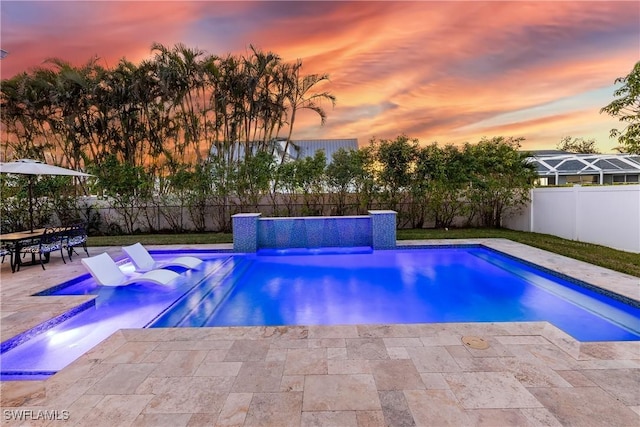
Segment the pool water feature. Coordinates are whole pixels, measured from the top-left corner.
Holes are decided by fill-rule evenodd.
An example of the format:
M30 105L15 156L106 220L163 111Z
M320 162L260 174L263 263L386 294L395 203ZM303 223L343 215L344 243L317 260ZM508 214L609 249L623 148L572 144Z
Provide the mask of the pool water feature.
M51 375L71 362L117 330L123 328L282 325L372 324L450 322L548 321L581 341L621 341L640 340L640 302L626 299L627 304L585 284L558 276L481 246L374 250L369 247L262 250L255 254L207 253L189 254L205 258L202 270L183 271L184 279L174 287L167 288L151 285L134 285L116 288L100 288L89 278L76 279L43 294L52 295L96 294L96 302L1 344L2 379L39 379Z
M370 210L367 215L345 216L270 217L263 218L260 213L240 213L232 216L233 230L233 246L235 252L248 253L254 253L260 249L308 248L314 249L333 247L340 247L345 248L357 246L369 246L375 249L392 249L396 247L397 212L389 210Z

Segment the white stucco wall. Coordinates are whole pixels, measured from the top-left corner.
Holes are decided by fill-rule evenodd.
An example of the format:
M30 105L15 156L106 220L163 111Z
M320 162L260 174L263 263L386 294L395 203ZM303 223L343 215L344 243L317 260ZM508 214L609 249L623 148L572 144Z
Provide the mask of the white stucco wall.
M640 253L640 185L625 185L623 186L605 186L538 188L532 190L530 205L519 214L505 220L505 226L512 229L550 234L569 239L598 244L630 252Z

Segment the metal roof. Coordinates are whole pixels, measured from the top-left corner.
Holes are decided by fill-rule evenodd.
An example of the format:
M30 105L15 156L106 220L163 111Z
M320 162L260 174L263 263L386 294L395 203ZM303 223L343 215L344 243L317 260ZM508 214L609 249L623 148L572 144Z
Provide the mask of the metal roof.
M532 150L522 151L520 152L525 152L531 155L531 157L548 156L554 156L566 154L574 154L567 151L552 149L548 150Z
M287 147L287 152L286 159L291 160L296 160L308 157L313 157L318 150L324 150L328 165L331 162L333 154L340 148L349 149L358 149L357 139L332 139L310 140L292 140L288 146L285 140L275 140L271 143L274 149L274 159L279 160L284 152L285 146ZM245 156L245 143L235 143L233 160L243 159ZM253 154L256 150L256 145L252 144L251 147ZM217 149L212 146L211 153L215 155Z
M308 140L295 140L291 142L298 148L297 159L301 159L307 157L313 157L318 150L323 150L327 159L327 163L331 162L334 153L341 148L347 149L358 149L357 139L330 139Z
M534 164L539 175L568 175L591 174L627 174L640 173L640 156L627 154L552 154L548 155L535 155L528 158L529 162Z

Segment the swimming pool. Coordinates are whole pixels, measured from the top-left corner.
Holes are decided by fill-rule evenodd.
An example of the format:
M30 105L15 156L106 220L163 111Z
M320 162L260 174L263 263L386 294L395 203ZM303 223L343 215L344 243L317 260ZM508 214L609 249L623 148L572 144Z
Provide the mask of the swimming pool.
M459 322L548 321L581 341L619 341L640 340L640 310L637 301L602 294L600 290L565 277L560 277L484 247L475 245L464 247L419 248L373 251L369 248L337 248L321 250L296 250L262 251L257 254L189 252L206 260L201 270L183 271L184 280L170 288L148 285L135 285L117 288L101 288L84 276L43 293L49 295L96 294L95 301L44 326L28 332L2 344L2 379L37 379L49 376L70 363L116 330L124 328L278 325L366 324ZM176 252L154 253L155 258L174 256Z
M255 326L465 322L548 321L581 341L623 341L640 339L640 309L527 265L485 248L412 249L310 255L305 250L263 251L245 258L239 276L231 277L210 293L195 291L196 298L203 302L194 306L193 300L177 303L152 323L151 327Z

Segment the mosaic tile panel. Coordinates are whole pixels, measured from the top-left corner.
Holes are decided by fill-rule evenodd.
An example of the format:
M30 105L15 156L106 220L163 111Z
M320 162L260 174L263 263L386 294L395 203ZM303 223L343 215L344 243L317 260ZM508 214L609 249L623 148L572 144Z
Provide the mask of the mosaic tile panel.
M342 246L372 246L370 219L368 216L360 216L356 217L352 217L348 218L344 221L338 222L338 232L342 241L346 243Z
M282 242L283 247L287 247L286 244L293 244L293 247L307 247L308 245L309 233L306 226L306 221L302 218L297 218L292 221L291 232L289 238L286 242Z
M304 242L305 240L303 223L292 218L263 218L258 221L258 227L257 248L279 248L295 247L289 244L296 239L291 236L298 235L297 242Z
M394 248L396 236L395 227L395 211L370 211L374 214L367 216L269 218L258 218L260 214L239 214L233 216L234 234L234 252L254 252L259 248L283 249L288 248L346 247L365 246L371 246L375 249L385 249ZM372 225L375 219L376 225Z
M351 223L353 228L354 238L354 246L373 246L372 241L371 222L371 218L367 216L363 218L367 220L361 220L355 221Z
M338 235L339 235L342 242L344 242L344 246L370 246L370 239L368 236L364 236L364 243L357 245L357 235L356 231L358 222L362 222L368 225L369 221L369 217L356 218L358 217L352 217L347 220L336 221L335 225L336 225Z
M341 237L338 232L337 221L350 221L347 219L334 217L330 218L320 219L319 222L323 224L323 229L321 234L322 240L322 247L336 247L351 246L349 242L345 242L341 241Z
M324 222L317 219L311 221L311 218L306 218L305 221L305 232L307 237L307 241L308 247L314 248L315 247L323 247Z
M360 246L371 246L370 218L366 216L353 216L349 217L316 217L294 218L260 218L258 228L258 248L274 248L278 249L289 248L345 247Z
M262 215L259 213L244 213L240 214L232 215L233 239L234 252L257 252L258 232L258 218Z
M296 247L304 247L306 240L306 233L303 219L294 219L292 220L281 220L273 221L276 229L276 238L275 247L279 248Z
M386 249L395 248L396 244L396 212L389 210L377 210L375 211L368 211L371 219L372 246L374 250L379 249Z
M260 221L259 219L257 227L257 248L267 247L269 245L275 245L277 237L276 229L276 225L274 221Z
M266 219L263 221L259 221L259 238L260 236L260 225L264 223L271 223L271 227L275 230L274 231L275 240L268 242L266 247L285 248L291 240L291 238L293 231L294 222L286 220L272 220ZM258 248L263 247L259 241Z

